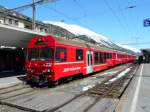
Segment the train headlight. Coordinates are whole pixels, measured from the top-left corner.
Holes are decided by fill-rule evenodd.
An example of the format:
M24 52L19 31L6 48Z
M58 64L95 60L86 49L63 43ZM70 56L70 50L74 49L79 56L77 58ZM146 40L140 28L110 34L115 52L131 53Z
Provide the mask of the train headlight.
M47 72L50 73L52 71L49 69L47 69Z
M30 69L27 69L28 74L29 73L33 73L33 70L29 68Z
M51 69L48 68L48 69L43 70L43 74L47 73L51 73Z
M51 63L46 63L42 65L45 67L51 67Z

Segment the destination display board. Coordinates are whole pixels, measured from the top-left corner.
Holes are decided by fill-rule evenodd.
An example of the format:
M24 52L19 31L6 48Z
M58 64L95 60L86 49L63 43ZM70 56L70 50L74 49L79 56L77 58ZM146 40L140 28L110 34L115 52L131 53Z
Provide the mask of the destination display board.
M144 27L149 27L150 25L150 18L146 18L148 19L144 19L143 24Z

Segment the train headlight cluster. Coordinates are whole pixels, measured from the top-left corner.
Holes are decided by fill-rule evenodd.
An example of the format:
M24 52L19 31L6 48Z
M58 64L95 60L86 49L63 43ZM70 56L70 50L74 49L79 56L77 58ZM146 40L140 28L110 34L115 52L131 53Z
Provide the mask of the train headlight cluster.
M47 72L50 73L52 71L49 69L47 69Z
M27 70L28 73L33 73L33 70L29 68Z
M46 63L42 66L47 67L51 67L51 63Z
M43 74L47 73L51 73L51 69L49 68L44 70L43 69Z

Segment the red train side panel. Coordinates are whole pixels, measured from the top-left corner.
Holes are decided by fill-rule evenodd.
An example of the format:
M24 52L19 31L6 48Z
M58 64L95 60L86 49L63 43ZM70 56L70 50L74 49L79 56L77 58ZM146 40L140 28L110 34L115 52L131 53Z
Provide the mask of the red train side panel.
M111 66L116 66L114 65L125 63L129 61L133 61L135 59L132 55L132 60L129 55L125 54L120 54L115 51L108 49L89 44L75 40L68 40L51 36L39 36L30 40L27 47L26 64L27 75L27 79L28 81L43 82L56 81L60 79L65 77L69 77L74 75L81 74L85 75L91 73L99 71L106 69Z

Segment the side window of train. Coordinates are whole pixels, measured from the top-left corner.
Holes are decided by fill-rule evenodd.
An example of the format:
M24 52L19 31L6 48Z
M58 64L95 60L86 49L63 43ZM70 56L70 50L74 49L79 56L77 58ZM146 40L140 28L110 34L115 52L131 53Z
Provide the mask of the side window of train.
M106 63L106 57L107 59L106 54L104 51L103 56L103 63Z
M99 52L99 63L103 63L104 62L103 59L103 53L101 52Z
M98 64L98 52L96 52L95 51L94 56L95 64L94 62L95 65Z
M111 59L111 53L107 53L107 59Z
M112 59L112 53L110 53L110 59Z
M83 59L83 50L79 49L76 49L76 60L78 61L82 61Z
M104 56L105 54L105 61L107 58L107 53L105 51Z
M109 54L111 53L107 53L107 59L109 59Z
M66 48L60 47L56 47L56 49L55 60L58 62L66 62L67 60L67 52Z
M95 52L94 54L95 64L98 64L99 62L98 52Z

